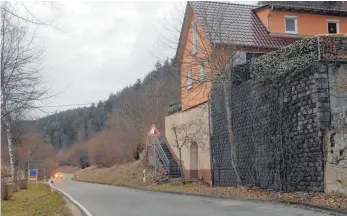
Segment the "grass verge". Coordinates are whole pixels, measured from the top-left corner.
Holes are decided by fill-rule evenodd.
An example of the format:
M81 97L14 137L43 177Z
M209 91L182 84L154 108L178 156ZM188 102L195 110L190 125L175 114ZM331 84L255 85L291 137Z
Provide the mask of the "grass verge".
M142 171L145 166L139 161L135 162L121 165L117 165L113 167L105 168L90 167L76 172L74 176L74 180L78 180L120 186L128 186L141 189L157 190L162 191L170 191L186 193L220 196L226 197L276 201L293 202L330 208L347 211L347 196L338 194L331 194L315 192L295 192L287 193L262 189L254 187L213 187L200 182L194 182L187 184L183 184L180 182L174 182L162 184L153 184L153 172L147 169L146 171L148 179L146 184L142 182ZM76 178L78 174L78 179Z
M54 192L52 193L49 187L44 184L39 184L31 183L28 189L17 191L10 200L1 202L1 215L4 216L70 216L71 213L67 206L64 202L62 197L57 193Z

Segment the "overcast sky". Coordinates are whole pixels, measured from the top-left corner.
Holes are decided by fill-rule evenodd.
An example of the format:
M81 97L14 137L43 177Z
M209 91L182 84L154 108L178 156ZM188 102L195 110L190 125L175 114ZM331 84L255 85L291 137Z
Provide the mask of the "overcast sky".
M46 47L45 60L45 83L51 87L50 92L57 95L43 104L47 106L54 106L76 104L87 104L107 99L110 93L115 93L127 85L134 83L138 77L142 79L152 69L154 64L157 60L161 61L174 56L175 50L158 42L164 38L178 36L179 32L173 32L172 36L165 27L178 25L183 17L185 2L90 2L66 1L58 5L36 4L26 5L36 17L45 20L54 20L54 25L57 29L48 27L39 29L38 35ZM45 110L49 113L74 108L70 106L62 107L46 107ZM39 111L38 116L47 115ZM247 4L254 4L257 2L243 2Z

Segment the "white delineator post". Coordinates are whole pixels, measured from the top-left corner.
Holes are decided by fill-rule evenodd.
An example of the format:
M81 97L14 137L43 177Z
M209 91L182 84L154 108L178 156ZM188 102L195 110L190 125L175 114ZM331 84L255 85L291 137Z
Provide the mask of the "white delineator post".
M143 169L143 183L147 182L146 181L146 171L147 170Z
M52 178L50 178L49 181L49 185L51 189L51 192L54 192L52 185Z

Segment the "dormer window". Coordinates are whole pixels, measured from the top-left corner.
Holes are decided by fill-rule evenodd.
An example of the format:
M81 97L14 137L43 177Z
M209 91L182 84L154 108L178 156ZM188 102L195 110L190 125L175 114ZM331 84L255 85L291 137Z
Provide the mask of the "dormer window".
M285 16L285 32L291 34L297 34L298 32L297 21L297 17L295 16Z
M339 33L339 21L333 20L328 20L327 26L328 30L329 35L330 34L334 34Z

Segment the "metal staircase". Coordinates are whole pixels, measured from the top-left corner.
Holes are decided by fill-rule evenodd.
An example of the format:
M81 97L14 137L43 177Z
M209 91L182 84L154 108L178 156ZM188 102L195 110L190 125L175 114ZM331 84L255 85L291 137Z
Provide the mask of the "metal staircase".
M165 170L165 174L170 178L180 178L181 176L180 168L179 166L173 157L166 143L162 142L159 141L158 137L155 137L155 142L153 145L153 151L155 151L155 156L160 162L163 166Z

